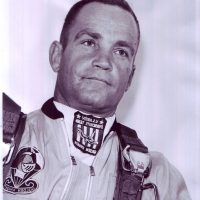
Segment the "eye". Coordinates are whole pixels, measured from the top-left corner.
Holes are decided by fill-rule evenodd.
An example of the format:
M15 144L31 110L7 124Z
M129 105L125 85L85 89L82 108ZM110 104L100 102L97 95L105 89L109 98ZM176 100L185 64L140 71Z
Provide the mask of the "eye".
M82 45L90 47L95 47L95 41L88 39L90 40L85 40L82 42L81 43Z
M118 49L114 51L116 52L115 53L120 56L125 57L129 57L129 56L128 52L122 49Z

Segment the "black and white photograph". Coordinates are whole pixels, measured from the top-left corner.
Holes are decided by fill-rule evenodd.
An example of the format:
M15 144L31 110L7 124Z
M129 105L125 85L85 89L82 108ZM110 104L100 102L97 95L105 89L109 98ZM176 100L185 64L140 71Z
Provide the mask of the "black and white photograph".
M0 55L1 65L0 69L1 77L0 81L1 99L1 157L2 161L1 170L1 187L0 199L7 200L191 200L199 200L200 196L200 41L200 0L171 0L167 1L127 0L36 0L32 1L20 0L3 0L0 10Z

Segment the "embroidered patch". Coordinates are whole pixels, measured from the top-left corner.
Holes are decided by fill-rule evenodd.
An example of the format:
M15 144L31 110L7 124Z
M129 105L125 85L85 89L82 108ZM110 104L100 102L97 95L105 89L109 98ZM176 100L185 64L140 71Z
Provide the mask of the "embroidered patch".
M34 147L22 147L17 154L11 166L9 175L5 180L3 186L4 190L10 193L15 194L29 194L35 192L39 185L37 182L32 179L33 175L34 175L40 171L44 166L44 160L42 154Z
M83 152L92 155L96 155L101 146L103 137L104 129L105 129L106 121L104 118L97 118L91 115L85 115L79 112L76 112L74 115L73 128L73 140L74 146Z

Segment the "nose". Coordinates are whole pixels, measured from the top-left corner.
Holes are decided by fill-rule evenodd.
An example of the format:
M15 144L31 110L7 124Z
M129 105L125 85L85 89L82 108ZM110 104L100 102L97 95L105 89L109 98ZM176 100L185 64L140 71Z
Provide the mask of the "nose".
M102 68L100 69L107 70L111 70L112 68L112 64L110 60L110 56L109 53L104 52L100 52L96 54L95 60L94 58L92 65L93 63L93 67Z

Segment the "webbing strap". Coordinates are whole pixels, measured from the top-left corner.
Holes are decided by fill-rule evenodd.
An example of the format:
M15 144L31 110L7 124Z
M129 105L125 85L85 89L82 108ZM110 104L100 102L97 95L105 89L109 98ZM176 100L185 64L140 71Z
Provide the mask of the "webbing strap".
M21 109L22 108L18 105L10 98L4 93L3 94L3 142L8 143L12 143L13 137L14 139L15 132L17 128L20 116Z
M21 107L18 105L11 99L5 94L3 92L3 141L6 143L10 144L12 148L14 148L12 152L10 147L10 151L8 154L4 159L3 172L3 181L4 181L9 171L11 165L13 161L18 150L21 139L24 131L26 119L26 115L25 114L21 112ZM8 159L9 156L9 161Z
M130 169L130 171L125 170L123 167L125 165L129 166L127 168L131 167L131 163L130 162L126 162L122 164L122 159L124 159L122 155L122 151L124 150L127 145L129 145L131 150L132 150L143 153L148 153L148 149L141 141L137 136L137 133L133 130L129 128L117 123L118 124L114 126L118 135L120 143L121 151L119 151L118 168L118 174L116 186L114 196L114 200L141 200L142 196L142 193L144 189L143 186L144 178L146 178L149 174L150 170L151 169L147 168L144 173L133 173Z
M148 149L141 141L138 137L136 131L125 126L119 123L116 123L115 126L115 131L117 132L120 143L123 150L127 145L130 145L130 149L144 153L148 153Z
M114 200L139 200L137 199L138 191L140 190L142 179L142 177L136 176L130 176L129 172L127 172L123 170L118 175L115 191L114 198Z

